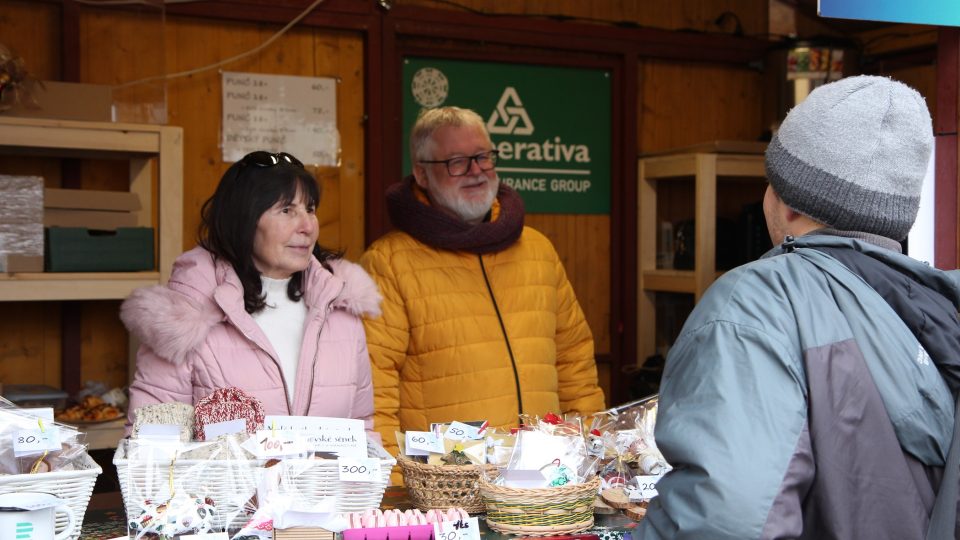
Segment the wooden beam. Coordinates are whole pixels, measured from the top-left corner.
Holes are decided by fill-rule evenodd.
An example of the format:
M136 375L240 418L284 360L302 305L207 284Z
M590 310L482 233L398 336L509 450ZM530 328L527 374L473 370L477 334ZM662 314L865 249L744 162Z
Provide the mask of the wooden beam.
M958 262L958 201L958 140L957 136L958 112L958 78L960 71L960 28L944 27L939 30L937 65L937 110L934 128L936 142L934 228L935 232L934 251L934 263L936 267L943 269L957 268Z
M584 24L517 16L489 16L411 6L395 6L391 12L398 35L428 36L484 43L502 43L547 49L614 54L633 54L643 57L687 61L752 65L758 65L770 43L761 39L701 32L685 32L639 27L626 27L609 24Z
M610 257L611 276L610 323L611 395L606 397L610 405L622 403L630 398L629 378L625 374L625 368L639 366L644 359L638 358L636 329L637 325L637 223L637 178L638 134L635 122L625 120L638 118L639 60L635 54L627 53L622 56L622 68L614 79L613 128L613 141L621 141L613 144L611 156L612 164L611 206Z

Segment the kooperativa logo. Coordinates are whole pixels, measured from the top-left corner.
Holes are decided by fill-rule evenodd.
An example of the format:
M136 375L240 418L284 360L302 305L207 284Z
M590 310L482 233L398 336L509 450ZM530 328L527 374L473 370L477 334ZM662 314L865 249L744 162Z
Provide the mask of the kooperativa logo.
M508 135L531 135L534 130L534 126L514 87L506 87L495 109L487 122L487 129L491 134Z

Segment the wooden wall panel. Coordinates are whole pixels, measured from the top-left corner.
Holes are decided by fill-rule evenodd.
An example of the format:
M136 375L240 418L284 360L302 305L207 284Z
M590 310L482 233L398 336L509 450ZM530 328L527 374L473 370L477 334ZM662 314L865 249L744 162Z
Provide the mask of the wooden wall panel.
M764 128L761 107L763 90L761 74L752 70L696 64L655 61L646 61L641 64L642 129L638 134L639 152L650 153L720 139L753 141L759 138Z
M60 385L60 328L56 323L59 319L59 304L52 302L36 303L13 302L0 304L0 382L27 384L47 384L56 387ZM60 74L59 21L59 7L51 4L17 0L4 0L0 5L0 42L22 58L30 74L40 80L58 79ZM58 185L60 174L59 162L19 157L0 157L0 174L37 175L44 177L48 186Z
M84 302L81 308L82 317L81 338L81 369L82 383L89 381L100 381L106 384L108 388L125 386L128 381L128 343L126 331L118 317L120 301L99 301L97 302Z
M0 43L10 48L24 60L29 72L35 77L42 80L58 79L61 71L59 40L59 27L60 7L53 4L24 0L3 0L0 4Z
M59 320L59 302L11 302L2 304L0 311L0 382L23 384L45 384L55 387L60 387L60 338L59 325L46 323Z

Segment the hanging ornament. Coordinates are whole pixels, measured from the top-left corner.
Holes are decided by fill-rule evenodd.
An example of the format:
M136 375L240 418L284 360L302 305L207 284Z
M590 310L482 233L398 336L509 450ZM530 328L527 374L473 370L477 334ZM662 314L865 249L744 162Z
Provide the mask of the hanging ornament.
M14 105L18 105L31 108L39 108L36 94L37 87L43 88L43 84L29 74L26 68L25 61L6 46L0 43L0 112L11 109Z

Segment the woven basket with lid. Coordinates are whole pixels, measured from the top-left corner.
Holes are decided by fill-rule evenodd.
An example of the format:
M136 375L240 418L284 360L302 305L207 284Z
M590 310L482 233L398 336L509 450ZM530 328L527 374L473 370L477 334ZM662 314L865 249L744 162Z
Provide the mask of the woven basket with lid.
M403 472L404 480L411 502L420 510L445 509L452 507L461 507L471 514L484 512L485 506L479 494L478 482L484 471L493 476L497 475L497 467L493 465L434 465L421 463L400 455L397 460Z

